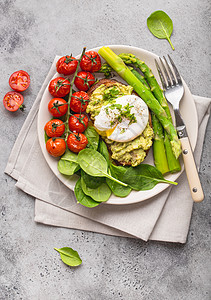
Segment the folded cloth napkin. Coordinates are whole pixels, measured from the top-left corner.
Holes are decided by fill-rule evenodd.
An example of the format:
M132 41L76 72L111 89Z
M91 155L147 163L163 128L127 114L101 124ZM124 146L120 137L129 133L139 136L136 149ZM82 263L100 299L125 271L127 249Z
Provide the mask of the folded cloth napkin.
M152 198L139 203L128 205L114 205L102 204L95 208L87 208L77 203L73 192L57 179L47 164L41 150L38 139L37 132L37 116L42 95L51 78L56 72L56 63L58 57L57 55L29 114L20 132L10 155L5 171L9 175L17 180L16 186L25 192L35 197L35 221L48 225L85 230L119 236L139 238L145 240L155 240L173 242L185 243L187 237L192 211L193 202L191 198L185 173L182 174L178 180L178 186L170 187L158 195ZM195 158L198 166L199 166L205 132L210 113L210 107L211 99L195 96L194 97L197 108L199 124L199 132L195 154Z

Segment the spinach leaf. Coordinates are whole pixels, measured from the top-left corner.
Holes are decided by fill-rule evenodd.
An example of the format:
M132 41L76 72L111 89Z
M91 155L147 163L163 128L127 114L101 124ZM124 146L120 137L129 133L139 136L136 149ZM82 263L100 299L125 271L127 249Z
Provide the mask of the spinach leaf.
M123 177L125 173L129 167L119 166L113 165L115 164L110 164L110 169L112 176L113 176L118 179L122 181L123 181Z
M85 194L82 189L81 184L81 178L79 178L79 179L76 183L74 190L75 195L78 202L82 205L86 207L92 208L97 206L101 203L95 201L90 197Z
M77 251L76 251L71 248L67 247L64 247L59 249L57 248L53 248L60 253L61 258L64 263L70 266L77 266L81 264L82 262L82 261Z
M90 148L96 150L98 149L99 137L99 135L93 126L88 126L84 133L88 140L88 143L87 148Z
M163 11L159 10L154 12L148 17L147 21L147 25L149 29L153 35L160 39L167 39L171 46L174 51L174 48L170 39L173 29L173 23L169 16Z
M95 177L106 177L111 179L125 186L127 186L128 185L116 179L107 173L108 165L106 160L98 151L91 149L84 149L79 152L77 161L82 169L88 174Z
M129 186L125 186L121 185L118 183L110 179L106 178L106 181L109 187L115 196L120 197L124 197L128 196L132 189Z
M140 191L141 190L149 190L153 188L156 184L160 183L164 183L177 185L177 183L171 181L165 180L162 174L158 169L153 166L145 164L142 164L136 167L132 167L128 168L123 177L123 181L127 183L132 189Z
M80 167L78 163L77 162L77 154L72 152L68 150L67 150L63 156L61 158L58 163L58 168L59 172L65 175L72 175L80 169Z
M89 196L95 201L99 202L103 202L107 201L110 197L111 195L111 191L107 184L106 183L102 183L98 188L94 189L92 189L87 186L86 185L82 176L81 181L81 186L84 193Z
M77 163L73 162L60 159L57 166L60 173L66 175L70 175L68 176L72 175L80 169L80 167Z
M90 188L94 189L99 187L104 181L105 183L105 178L103 177L95 177L90 175L86 173L82 170L81 171L81 176L82 176L84 181L87 187L88 186Z
M99 144L98 151L103 155L106 160L108 164L109 167L110 162L109 153L107 147L105 143L102 139L100 139Z
M111 190L115 196L120 197L124 197L128 196L132 189L128 186L123 186L118 183L111 180L107 178L106 177L106 181ZM110 174L114 177L122 181L123 177L123 176L127 170L127 168L122 166L116 166L111 163L110 166Z

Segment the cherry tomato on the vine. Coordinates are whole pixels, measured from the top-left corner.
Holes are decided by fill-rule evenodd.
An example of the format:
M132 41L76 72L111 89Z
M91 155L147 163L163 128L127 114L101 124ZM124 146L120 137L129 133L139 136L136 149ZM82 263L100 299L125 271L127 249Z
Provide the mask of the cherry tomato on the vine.
M63 97L67 95L70 91L70 82L66 79L62 77L58 77L52 80L51 81L49 85L49 90L50 94L54 97Z
M81 133L85 131L88 125L88 117L86 115L82 114L76 114L72 115L69 119L68 124L69 122L69 129L74 132Z
M85 52L80 63L80 66L82 70L91 72L91 73L99 71L101 67L101 59L99 55L96 51L87 51L89 52Z
M20 92L24 91L29 87L30 83L30 77L28 73L26 71L20 70L21 71L17 71L12 74L9 79L9 84L12 89L18 92Z
M23 96L19 93L14 91L10 91L12 92L9 92L4 96L3 101L4 107L8 110L13 112L18 110L19 108L23 111L25 106L23 104L24 100Z
M63 155L66 150L66 144L64 140L65 139L59 138L50 138L46 143L46 148L49 154L55 157L58 157Z
M55 117L61 117L65 115L68 109L68 105L66 101L62 98L53 98L48 104L48 109L51 114Z
M74 83L78 90L87 91L95 82L95 77L90 72L80 71L77 75L75 79Z
M85 111L88 104L89 98L88 94L86 92L82 91L78 91L78 92L73 93L71 98L70 105L71 110L77 113L83 112Z
M72 133L68 135L67 141L67 145L69 149L73 152L77 153L84 149L87 146L88 142L87 138L84 134L80 133L75 134L73 133Z
M46 131L47 136L52 137L58 137L62 136L65 130L65 126L63 122L61 120L57 119L53 119L49 121L45 124L44 130Z
M69 56L67 55L62 57L58 60L56 65L57 71L60 74L66 75L70 75L74 73L75 73L78 63L78 62L75 57Z

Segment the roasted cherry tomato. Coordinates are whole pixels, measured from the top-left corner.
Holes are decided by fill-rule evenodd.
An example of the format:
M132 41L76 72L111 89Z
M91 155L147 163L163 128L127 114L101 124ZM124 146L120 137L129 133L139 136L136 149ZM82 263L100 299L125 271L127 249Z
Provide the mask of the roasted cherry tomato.
M88 117L86 115L82 114L74 114L76 115L72 115L69 119L69 129L74 132L81 133L85 131L87 127L88 123Z
M75 79L74 83L78 90L87 91L95 82L95 77L90 72L80 71L77 75Z
M69 56L67 55L62 57L58 60L56 65L57 71L60 74L66 75L70 75L74 73L75 73L78 63L78 62L75 57Z
M18 71L17 71L12 74L9 79L9 84L12 89L18 92L21 92L25 90L29 87L30 83L30 77L28 73L22 70Z
M101 59L99 55L96 51L87 51L89 52L85 52L80 63L80 66L82 70L92 72L96 72L100 70L101 66Z
M63 135L61 134L63 134L65 130L65 126L63 122L61 120L57 119L53 119L49 121L48 121L45 126L44 129L46 132L47 136L52 137L59 137Z
M52 80L51 81L49 85L49 92L50 92L52 96L57 97L63 97L67 95L70 91L70 82L66 79L62 77L58 77Z
M24 106L23 103L24 99L22 95L20 93L13 91L11 91L6 94L3 99L3 103L5 108L10 111L16 111L20 108L22 110L24 110Z
M46 148L49 154L55 157L59 157L59 156L63 155L66 149L66 144L64 140L65 139L59 138L50 138L46 143Z
M87 93L83 91L81 91L73 93L71 98L70 105L71 110L77 113L83 112L85 111L88 104L89 98L88 94Z
M80 133L75 134L73 133L71 134L69 134L67 140L67 145L69 149L73 152L77 153L84 149L87 146L88 142L87 138L84 134Z
M68 105L66 101L62 98L54 98L51 100L50 101L48 105L48 109L51 114L55 117L61 117L66 114L66 113L68 109Z

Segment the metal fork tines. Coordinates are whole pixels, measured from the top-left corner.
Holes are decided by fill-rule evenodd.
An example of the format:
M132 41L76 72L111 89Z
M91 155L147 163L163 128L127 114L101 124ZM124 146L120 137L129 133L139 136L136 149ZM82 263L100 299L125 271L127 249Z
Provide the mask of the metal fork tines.
M198 202L202 201L204 197L197 170L192 151L187 133L185 124L180 114L179 109L179 104L182 98L184 93L184 89L181 77L173 61L169 55L168 56L170 63L170 65L167 60L164 56L163 59L159 58L160 65L155 58L155 63L160 77L164 92L165 97L172 105L174 110L176 123L177 132L181 142L183 159L186 172L189 184L192 197L194 201Z

